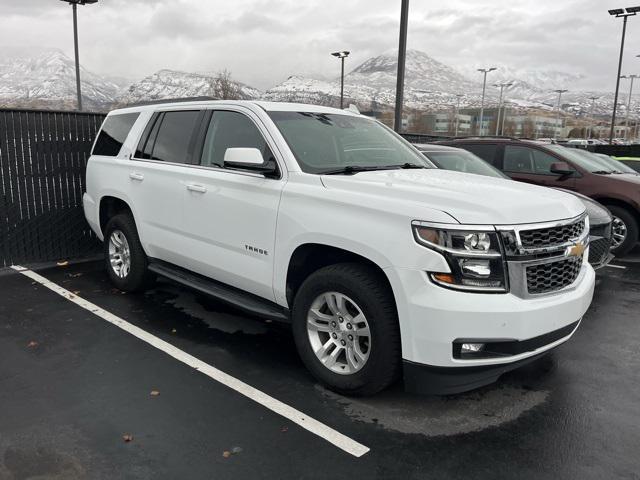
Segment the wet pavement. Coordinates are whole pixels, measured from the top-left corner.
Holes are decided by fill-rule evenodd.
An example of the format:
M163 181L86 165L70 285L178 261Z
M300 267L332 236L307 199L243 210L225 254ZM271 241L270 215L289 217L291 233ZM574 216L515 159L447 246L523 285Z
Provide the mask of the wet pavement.
M371 452L357 458L99 318L20 274L5 271L0 274L0 479L110 479L367 478L439 479L448 478L593 479L640 478L640 253L629 258L599 272L594 303L573 338L550 355L502 377L496 384L465 394L446 397L415 396L404 393L400 384L372 398L346 398L321 388L300 364L288 328L242 315L206 297L163 280L147 294L125 295L112 288L99 262L41 269L41 275L116 315L371 448Z

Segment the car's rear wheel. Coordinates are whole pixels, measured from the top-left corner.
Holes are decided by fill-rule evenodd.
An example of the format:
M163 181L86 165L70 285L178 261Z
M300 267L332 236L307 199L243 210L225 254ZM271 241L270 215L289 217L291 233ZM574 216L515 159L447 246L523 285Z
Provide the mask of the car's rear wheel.
M638 242L639 229L638 222L632 213L626 208L615 205L609 205L608 208L611 212L613 217L612 228L612 242L611 249L613 254L617 256L622 256L628 254Z
M156 276L148 270L148 261L140 242L134 220L131 215L126 213L116 215L109 220L104 231L104 245L106 265L109 277L118 289L129 292L143 290L151 286Z
M299 354L307 367L316 378L329 388L345 395L371 395L389 386L398 376L401 364L400 337L395 302L385 278L372 267L360 264L346 263L325 267L310 275L302 284L295 297L292 315L294 336Z

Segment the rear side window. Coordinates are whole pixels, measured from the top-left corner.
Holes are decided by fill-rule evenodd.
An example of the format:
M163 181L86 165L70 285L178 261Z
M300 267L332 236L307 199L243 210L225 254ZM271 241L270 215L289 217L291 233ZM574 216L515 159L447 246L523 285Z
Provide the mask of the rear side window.
M250 119L241 113L229 111L215 111L208 128L205 139L201 161L201 165L206 166L211 166L224 167L224 157L225 153L228 148L256 148L261 151L263 157L268 159L271 155L265 140L256 126Z
M92 154L106 156L117 156L131 129L138 117L140 113L129 113L127 114L111 115L106 118L103 124L95 144Z
M200 115L200 111L173 111L169 112L165 112L160 121L159 127L157 129L157 135L151 151L151 159L174 163L189 163L189 158L190 146ZM149 144L145 150L145 154L149 146Z
M459 145L455 145L465 149L493 165L495 165L495 160L497 148L497 145L493 144L461 144Z
M540 150L527 147L506 145L504 155L504 170L508 172L521 173L530 173L546 175L554 175L551 171L551 165L557 161L556 158Z

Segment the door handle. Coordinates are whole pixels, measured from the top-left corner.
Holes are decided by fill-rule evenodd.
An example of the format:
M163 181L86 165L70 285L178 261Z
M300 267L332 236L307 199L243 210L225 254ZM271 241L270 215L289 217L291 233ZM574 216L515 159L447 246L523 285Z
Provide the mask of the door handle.
M194 192L201 193L205 193L207 190L205 186L197 184L187 184L186 186L187 190Z
M144 175L140 173L135 172L131 172L128 177L132 180L138 181L142 181L144 179Z

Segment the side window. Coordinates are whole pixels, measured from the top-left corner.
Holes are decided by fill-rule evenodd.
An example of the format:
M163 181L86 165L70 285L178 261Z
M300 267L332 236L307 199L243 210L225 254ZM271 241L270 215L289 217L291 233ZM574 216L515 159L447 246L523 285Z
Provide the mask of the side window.
M132 127L140 113L130 113L128 114L111 115L107 117L102 126L91 155L113 156L117 156Z
M535 169L535 173L540 174L551 175L558 176L552 173L550 169L552 164L558 162L558 159L547 153L543 151L535 149L533 152L533 156Z
M164 113L157 128L157 136L153 145L151 155L151 159L174 163L188 163L189 148L198 123L200 111L169 111ZM146 154L149 145L144 148Z
M467 150L486 161L492 165L495 165L495 158L497 149L497 145L493 144L462 144L460 145L455 145L461 147Z
M534 150L527 147L510 145L506 145L504 153L504 171L518 173L535 173L535 169L533 155Z
M224 167L224 157L225 153L228 148L258 148L262 153L264 158L268 160L272 155L265 141L260 132L253 122L247 117L241 113L229 111L215 111L210 122L205 138L201 160L201 165L206 166L211 166Z

